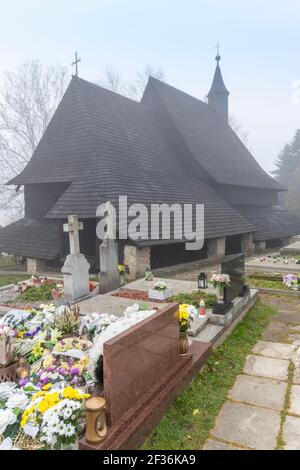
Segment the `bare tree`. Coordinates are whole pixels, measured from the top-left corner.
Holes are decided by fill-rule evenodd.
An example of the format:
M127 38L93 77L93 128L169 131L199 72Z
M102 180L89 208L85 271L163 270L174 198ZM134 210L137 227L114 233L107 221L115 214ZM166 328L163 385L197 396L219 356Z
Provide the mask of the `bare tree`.
M4 184L18 174L25 166L31 157L53 114L66 88L68 80L67 69L58 65L51 67L44 68L37 59L23 63L15 72L5 72L0 88L0 210L10 210L10 220L19 217L23 210L23 197L16 193L15 189Z
M234 115L230 115L229 118L229 124L230 126L238 136L245 145L249 144L248 143L248 132L244 127L243 123L238 120Z
M162 81L166 81L165 74L161 68L156 69L150 64L146 64L143 70L137 72L137 74L135 78L127 83L127 92L128 96L134 99L140 100L150 77L156 78Z
M128 97L136 100L140 100L142 96L150 76L166 82L165 75L162 69L159 68L155 69L151 64L147 64L143 70L137 72L136 76L132 79L127 81L123 79L119 73L110 65L106 66L103 73L97 81L99 85Z
M106 66L102 74L97 81L98 84L103 87L113 91L116 92L120 93L124 92L125 84L120 74L110 65L106 65Z

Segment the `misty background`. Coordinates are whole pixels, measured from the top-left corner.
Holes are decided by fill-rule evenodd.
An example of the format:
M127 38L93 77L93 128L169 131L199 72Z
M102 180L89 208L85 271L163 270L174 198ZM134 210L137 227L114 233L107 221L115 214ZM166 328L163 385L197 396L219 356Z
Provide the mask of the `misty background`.
M152 74L174 86L203 100L211 85L215 67L216 41L221 43L221 68L226 86L230 92L229 105L232 125L247 145L263 168L270 173L275 170L277 179L298 189L298 179L293 174L300 174L298 167L298 138L294 144L296 131L300 126L300 69L298 55L300 32L300 4L292 0L262 3L256 0L240 2L233 0L220 1L192 0L182 1L93 0L37 1L0 0L1 14L0 43L0 170L0 186L25 164L51 116L73 72L71 65L76 48L80 55L79 74L82 78L101 84L135 99L139 98L148 75ZM21 208L12 188L0 193L0 225L13 219ZM299 211L294 196L288 196L286 204L292 199L293 212ZM275 163L281 151L279 168ZM290 153L285 147L290 142ZM287 165L281 162L289 160Z

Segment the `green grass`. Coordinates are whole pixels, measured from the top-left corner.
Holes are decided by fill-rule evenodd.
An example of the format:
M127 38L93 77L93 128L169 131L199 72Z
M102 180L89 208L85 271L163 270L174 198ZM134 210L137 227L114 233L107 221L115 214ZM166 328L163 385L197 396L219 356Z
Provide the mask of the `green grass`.
M281 279L276 280L274 279L266 279L250 277L249 276L248 283L250 287L265 288L275 289L284 290L289 290L289 288L285 285L283 283Z
M23 281L29 278L30 277L23 274L18 275L14 275L0 274L0 287L7 286L5 285L13 284L17 282Z
M198 372L192 384L180 395L159 424L146 441L142 448L148 450L174 450L201 449L215 423L216 418L227 396L228 392L234 384L237 375L242 372L246 357L260 337L262 332L268 324L272 314L276 312L274 308L264 304L259 300L246 316L235 328L231 334L212 354L201 372ZM193 410L199 410L199 414L193 415Z

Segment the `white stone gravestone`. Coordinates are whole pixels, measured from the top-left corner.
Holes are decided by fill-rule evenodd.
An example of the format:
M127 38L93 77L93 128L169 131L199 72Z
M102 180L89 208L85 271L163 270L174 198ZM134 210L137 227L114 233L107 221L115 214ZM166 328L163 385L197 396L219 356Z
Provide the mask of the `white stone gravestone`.
M73 302L89 295L89 272L90 266L84 255L80 253L79 235L79 231L83 229L83 223L78 221L77 216L71 214L68 218L68 223L63 226L64 232L69 232L70 253L67 257L61 271L63 275L64 283L64 294L66 299Z
M106 293L116 289L120 287L120 278L118 270L118 247L117 243L114 238L114 217L115 211L112 206L111 202L106 202L106 233L102 243L100 246L100 271L99 290L100 294Z

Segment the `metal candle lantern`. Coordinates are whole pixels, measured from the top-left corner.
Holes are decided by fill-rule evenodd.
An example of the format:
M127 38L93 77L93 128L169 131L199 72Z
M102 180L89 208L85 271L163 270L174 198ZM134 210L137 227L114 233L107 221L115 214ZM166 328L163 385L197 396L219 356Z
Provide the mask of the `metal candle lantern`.
M207 276L205 272L201 272L198 276L198 288L201 289L206 289L208 287Z

